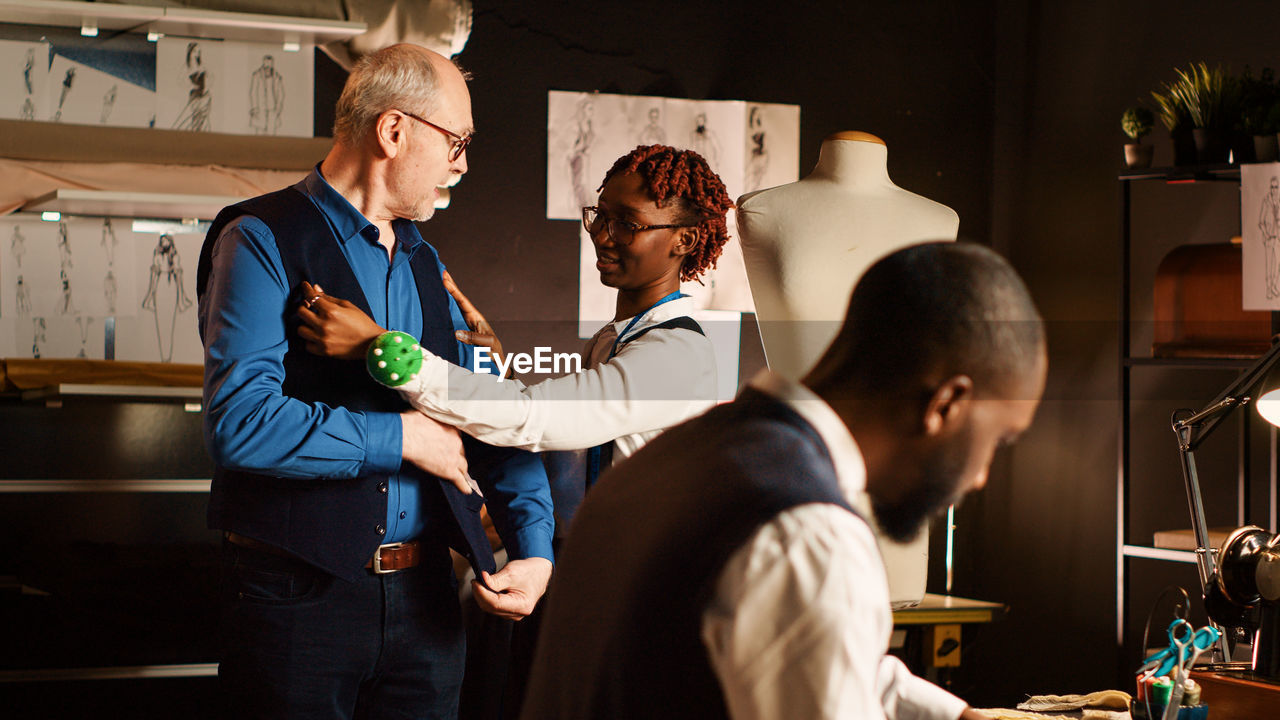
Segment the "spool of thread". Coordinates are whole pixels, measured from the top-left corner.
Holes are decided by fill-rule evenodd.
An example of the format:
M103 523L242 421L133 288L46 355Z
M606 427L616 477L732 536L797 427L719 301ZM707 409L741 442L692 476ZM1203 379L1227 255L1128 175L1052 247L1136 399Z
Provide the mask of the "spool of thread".
M1201 687L1197 682L1189 678L1184 682L1184 692L1182 702L1182 706L1195 706L1199 705L1202 691Z
M1173 681L1165 675L1156 679L1151 687L1152 693L1151 700L1152 704L1163 706L1168 705L1172 693L1173 685Z

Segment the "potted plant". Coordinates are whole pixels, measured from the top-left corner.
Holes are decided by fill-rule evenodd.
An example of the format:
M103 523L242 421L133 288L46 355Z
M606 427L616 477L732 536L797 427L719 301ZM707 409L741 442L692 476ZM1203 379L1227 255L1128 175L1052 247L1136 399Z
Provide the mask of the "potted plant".
M1211 69L1203 62L1190 65L1188 70L1176 69L1177 79L1167 86L1167 92L1185 107L1192 126L1192 131L1196 146L1197 161L1201 163L1223 163L1228 161L1230 150L1230 134L1239 116L1239 80L1226 73L1220 65Z
M1141 106L1135 106L1127 109L1123 114L1121 120L1122 131L1133 141L1124 145L1126 166L1130 168L1148 168L1152 162L1154 147L1142 143L1142 138L1149 134L1153 126L1154 117L1150 110Z
M1276 134L1280 129L1280 86L1277 86L1273 70L1269 68L1263 68L1260 77L1254 77L1247 66L1240 80L1240 100L1242 108L1242 128L1244 133L1251 137L1255 159L1259 162L1274 162L1280 154Z
M1151 95L1156 107L1156 113L1163 125L1169 130L1173 148L1173 165L1180 166L1196 163L1196 151L1192 134L1190 118L1186 108L1178 97L1170 90L1170 83L1165 83L1162 89L1152 91Z

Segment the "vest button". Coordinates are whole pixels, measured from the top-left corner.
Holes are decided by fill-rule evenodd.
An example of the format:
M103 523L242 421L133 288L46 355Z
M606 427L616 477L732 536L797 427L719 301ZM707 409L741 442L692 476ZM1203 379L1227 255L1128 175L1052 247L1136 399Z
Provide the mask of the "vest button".
M386 494L388 491L388 487L387 483L383 482L378 484L377 488L380 493Z
M386 533L386 528L382 524L378 524L375 528L376 533L380 536L384 536Z

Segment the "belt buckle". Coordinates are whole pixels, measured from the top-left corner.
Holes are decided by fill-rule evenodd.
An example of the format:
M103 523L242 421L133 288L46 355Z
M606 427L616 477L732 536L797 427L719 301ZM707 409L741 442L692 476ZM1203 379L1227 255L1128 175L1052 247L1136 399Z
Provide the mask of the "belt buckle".
M377 548L372 560L372 570L374 574L389 574L398 572L401 568L383 569L381 565L381 555L384 550L390 550L397 549L404 546L404 542L381 545Z

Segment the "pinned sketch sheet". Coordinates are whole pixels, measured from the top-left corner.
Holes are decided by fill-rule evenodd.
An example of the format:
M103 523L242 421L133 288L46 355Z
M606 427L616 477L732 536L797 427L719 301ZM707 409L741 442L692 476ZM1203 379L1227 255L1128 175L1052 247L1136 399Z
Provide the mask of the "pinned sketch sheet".
M1280 310L1280 163L1259 163L1241 165L1241 226L1243 231L1242 270L1243 310Z
M115 319L115 359L157 362L201 362L202 352L196 330L194 296L194 270L184 267L195 262L202 236L134 233L128 220L99 218L47 222L25 217L7 217L0 222L0 356L38 358L104 358L106 318Z
M47 43L0 40L0 118L32 120L47 118L47 107L46 103L50 48Z
M574 92L550 91L548 97L547 219L579 219L581 206L593 204L602 179L615 160L640 145L661 144L697 151L720 176L733 199L748 191L794 182L799 178L799 106L735 101L706 101L656 97Z
M154 89L134 83L128 78L110 71L117 70L107 60L111 57L104 53L95 53L80 59L104 61L95 65L55 53L48 70L47 110L45 119L54 122L131 127L151 127L155 121L156 101Z
M279 44L270 44L171 38L162 38L157 44L156 68L157 102L157 127L181 130L310 137L313 131L313 49L305 45L299 52L283 52Z
M613 317L615 291L600 284L592 242L580 225L581 207L595 204L602 179L615 160L640 145L663 144L700 153L723 180L731 199L749 191L789 183L799 179L799 106L734 101L701 101L656 97L550 91L548 98L547 218L577 221L580 247L579 335L587 337ZM732 212L729 217L730 238L715 268L702 277L702 283L683 283L682 291L692 296L700 310L754 311Z

